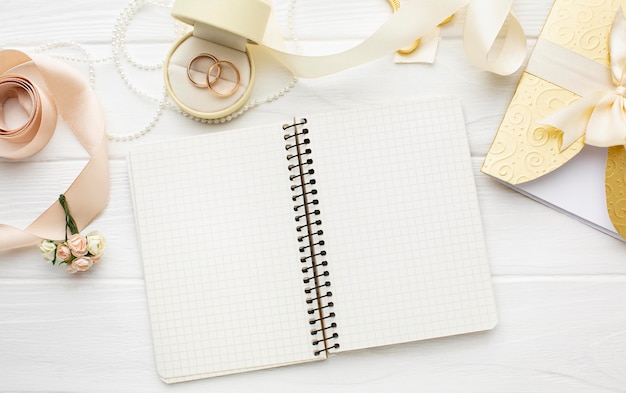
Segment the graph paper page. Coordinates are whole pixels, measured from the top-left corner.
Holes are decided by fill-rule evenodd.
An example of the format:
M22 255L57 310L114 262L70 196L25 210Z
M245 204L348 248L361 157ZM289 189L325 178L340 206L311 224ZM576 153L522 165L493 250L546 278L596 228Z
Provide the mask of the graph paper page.
M137 227L141 249L158 371L165 382L176 382L324 358L313 355L303 283L292 202L283 131L280 126L231 131L141 146L129 155L129 162Z
M460 102L454 97L431 98L422 101L390 105L309 118L310 136L327 254L340 351L370 347L489 329L496 323L494 298L468 144Z

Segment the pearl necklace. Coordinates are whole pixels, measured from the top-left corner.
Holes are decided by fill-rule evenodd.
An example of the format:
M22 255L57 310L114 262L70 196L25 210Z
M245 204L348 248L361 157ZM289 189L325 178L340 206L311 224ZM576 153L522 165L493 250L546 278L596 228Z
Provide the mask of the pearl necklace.
M228 122L240 116L249 110L262 104L271 102L276 100L291 90L298 81L295 77L284 87L262 99L252 99L236 112L224 117L216 119L203 119L195 117L181 110L169 97L164 84L158 97L151 96L135 85L129 77L124 68L122 59L131 66L143 71L157 71L162 69L164 61L154 64L147 64L137 60L129 54L126 44L126 39L129 26L141 8L145 6L152 6L169 10L173 5L172 1L144 0L131 0L118 16L112 33L111 50L113 55L101 58L94 58L84 46L76 42L70 41L58 41L46 44L34 49L37 53L46 53L65 48L70 48L76 50L81 54L77 57L57 54L53 54L54 57L70 62L85 63L88 68L88 82L94 89L95 75L95 65L99 63L105 63L113 61L122 80L130 90L137 95L156 104L156 109L147 125L141 129L129 134L112 134L107 132L108 138L113 141L130 141L138 138L150 132L157 124L165 109L173 110L183 116L204 124L219 124ZM300 46L297 40L293 20L293 13L296 0L289 0L287 16L289 31L299 54ZM180 38L185 32L186 28L182 23L176 22L174 26L174 32L175 38Z

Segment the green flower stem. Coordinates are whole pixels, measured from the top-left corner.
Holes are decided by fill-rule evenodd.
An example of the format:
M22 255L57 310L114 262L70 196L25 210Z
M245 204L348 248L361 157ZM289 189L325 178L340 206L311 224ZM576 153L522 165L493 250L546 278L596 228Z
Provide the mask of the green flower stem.
M56 243L54 243L55 247L54 252L54 256L52 260L52 265L55 265L57 258L56 256L58 248L58 244Z
M58 199L60 203L64 210L66 218L66 239L64 240L67 240L67 230L69 229L71 235L79 233L79 231L77 227L77 225L73 217L71 216L67 202L65 197L64 194L61 194Z

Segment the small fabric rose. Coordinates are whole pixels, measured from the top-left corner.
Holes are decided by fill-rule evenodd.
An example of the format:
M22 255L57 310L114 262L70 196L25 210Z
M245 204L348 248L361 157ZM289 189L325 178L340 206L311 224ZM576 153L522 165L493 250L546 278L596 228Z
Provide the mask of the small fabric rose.
M73 273L79 272L83 272L87 270L93 265L93 261L88 257L86 257L82 256L84 257L79 257L75 259L69 264L68 268L68 272Z
M106 243L106 239L97 231L91 231L86 236L87 250L92 259L94 263L99 261L103 254Z
M39 247L45 260L48 262L53 262L55 259L55 254L57 249L57 245L52 241L48 240L45 240L40 243Z
M59 260L63 262L69 262L72 258L73 257L71 251L69 247L66 243L62 243L57 246L56 257Z
M87 254L87 241L85 237L77 233L70 236L67 240L67 244L72 254L76 257L81 257Z
M41 251L45 260L49 262L54 266L57 262L68 265L67 270L71 273L84 272L93 266L93 264L99 261L103 255L106 242L104 237L97 231L90 232L85 236L80 235L78 227L70 212L66 197L61 193L58 200L65 213L65 241L44 240L38 245Z

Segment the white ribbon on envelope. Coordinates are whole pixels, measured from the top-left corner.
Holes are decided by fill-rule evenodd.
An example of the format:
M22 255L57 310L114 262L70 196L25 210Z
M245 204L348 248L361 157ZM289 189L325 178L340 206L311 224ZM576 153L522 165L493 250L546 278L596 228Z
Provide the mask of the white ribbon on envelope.
M601 147L606 147L626 145L626 19L622 11L618 11L614 19L609 39L610 68L605 67L589 59L588 67L579 66L580 69L587 69L588 79L574 73L569 74L566 69L561 71L561 78L570 80L557 84L582 96L580 100L544 118L541 123L555 127L563 132L562 151L583 135L585 144ZM580 92L563 85L568 83L578 84ZM554 80L549 77L545 79L555 84ZM554 60L561 57L553 53ZM562 63L568 61L561 58ZM534 74L542 73L537 70ZM602 72L598 66L602 66Z

